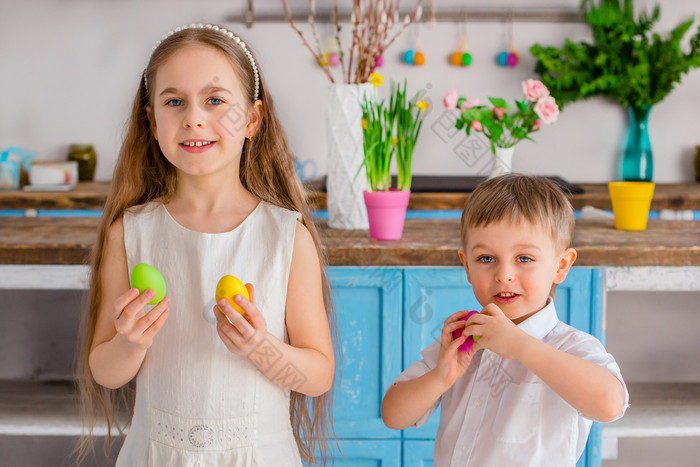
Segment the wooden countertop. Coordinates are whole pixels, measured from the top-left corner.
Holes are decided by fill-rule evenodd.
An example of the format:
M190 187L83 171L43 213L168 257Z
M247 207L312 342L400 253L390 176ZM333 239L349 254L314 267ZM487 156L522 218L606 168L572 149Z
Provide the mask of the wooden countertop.
M576 266L700 266L700 221L668 221L650 220L646 232L625 232L614 229L612 220L577 220L573 245L579 252ZM392 242L371 240L366 230L351 231L328 229L326 221L318 221L321 237L330 265L460 265L457 253L459 246L459 221L450 219L406 219L403 240ZM80 218L9 217L0 219L0 264L56 264L60 265L85 264L95 239L99 218Z
M101 209L105 202L111 182L85 182L79 183L75 190L63 192L0 191L0 209ZM657 184L651 206L652 210L668 209L677 210L700 210L700 183ZM462 192L460 193L412 193L409 204L409 209L418 210L461 210L469 194ZM611 209L611 206L606 184L597 184L577 183L586 191L581 194L575 194L571 197L575 210L587 205L602 209ZM326 209L326 194L321 192L310 192L310 200L314 209Z

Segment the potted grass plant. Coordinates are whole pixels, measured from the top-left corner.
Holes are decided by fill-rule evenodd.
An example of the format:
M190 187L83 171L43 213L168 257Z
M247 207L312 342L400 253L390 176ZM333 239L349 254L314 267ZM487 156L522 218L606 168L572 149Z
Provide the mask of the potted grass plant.
M403 85L392 83L389 102L365 97L362 103L362 122L364 158L362 164L365 170L369 190L365 190L363 194L368 216L370 237L383 240L397 240L401 238L409 199L412 176L411 172L413 151L425 116L424 111L430 105L417 95L412 99L407 99L407 87L405 79ZM394 155L396 155L397 179L397 186L393 188L391 172ZM374 80L382 78L375 74Z

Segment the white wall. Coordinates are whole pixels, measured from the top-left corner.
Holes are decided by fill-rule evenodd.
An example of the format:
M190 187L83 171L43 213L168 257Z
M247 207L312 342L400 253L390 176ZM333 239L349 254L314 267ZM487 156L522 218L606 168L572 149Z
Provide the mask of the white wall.
M193 22L223 22L228 15L240 13L243 2L222 1L50 0L18 1L2 0L0 15L0 64L0 148L19 143L36 151L40 160L64 159L69 143L94 142L99 156L97 179L110 180L125 123L141 72L156 39L177 25ZM400 63L399 54L411 44L407 33L390 48L381 71L388 78L400 80L407 76L411 91L425 88L435 107L427 119L414 156L414 174L476 174L484 167L487 157L468 167L454 152L457 136L445 143L431 128L442 113L441 101L445 91L453 86L463 93L479 97L500 96L510 99L520 96L520 81L533 76L534 61L527 49L534 43L561 46L564 38L583 39L589 30L581 23L514 23L515 43L523 61L515 70L496 67L494 57L502 47L504 27L501 23L468 23L469 42L474 64L467 69L451 67L446 60L458 44L458 25L440 22L432 28L421 27L421 44L428 61L424 67L411 67ZM315 160L321 174L325 173L326 142L324 112L325 96L329 82L287 23L257 24L250 30L241 25L232 25L254 48L296 157ZM616 177L616 156L625 138L626 112L614 103L596 99L571 105L560 117L560 121L535 135L536 143L522 142L517 149L513 168L522 172L558 175L575 182L606 182ZM655 156L655 182L692 181L691 163L694 146L700 142L694 127L699 115L700 93L700 71L689 73L682 84L651 112L650 133ZM663 0L661 29L667 30L682 19L700 12L695 0ZM279 8L277 1L263 0L261 8ZM306 4L304 0L293 0L294 5ZM553 2L541 0L545 6ZM636 3L652 4L647 0Z

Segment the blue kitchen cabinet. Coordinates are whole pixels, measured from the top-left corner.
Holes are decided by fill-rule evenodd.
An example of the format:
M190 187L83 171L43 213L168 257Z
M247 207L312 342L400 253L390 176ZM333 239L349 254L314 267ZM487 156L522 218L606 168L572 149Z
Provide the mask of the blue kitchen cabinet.
M396 439L394 440L339 440L337 444L332 441L328 441L328 453L329 459L328 466L376 467L401 467L401 451L402 449L401 440Z
M480 306L473 296L463 268L404 268L404 353L403 368L407 368L413 362L422 358L420 352L440 336L443 322L451 314L460 310L482 310ZM573 268L564 283L558 286L555 302L558 315L561 320L595 336L604 343L604 273L602 269L584 268ZM586 449L577 464L578 467L596 467L601 465L602 424L594 423ZM403 440L417 439L434 440L439 420L439 409L423 427L404 430Z
M339 345L336 345L336 376L333 406L334 425L338 439L400 439L401 432L387 428L381 420L380 407L385 392L389 385L401 371L402 359L402 272L399 268L331 267L327 269L331 288L337 323Z
M388 429L381 420L380 407L387 388L403 369L421 358L420 352L439 336L445 318L456 311L464 309L482 309L472 294L463 269L458 267L328 267L327 271L331 285L339 336L336 345L337 367L333 407L334 425L340 448L332 446L331 455L335 465L362 466L432 466L434 440L439 419L439 409L423 427L399 431ZM555 304L560 319L595 336L604 342L604 275L602 269L575 268L558 288ZM591 432L586 450L577 467L597 467L601 465L602 426L596 422Z
M403 462L402 467L433 467L434 449L434 443L432 440L428 441L424 440L405 440L403 442Z

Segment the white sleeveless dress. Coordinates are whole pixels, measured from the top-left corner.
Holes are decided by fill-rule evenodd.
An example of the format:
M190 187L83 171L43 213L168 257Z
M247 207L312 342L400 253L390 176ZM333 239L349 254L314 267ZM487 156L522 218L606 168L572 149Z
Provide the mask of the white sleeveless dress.
M213 234L196 232L183 227L172 218L162 203L154 202L129 209L124 216L124 236L129 272L138 263L149 263L163 274L171 301L170 315L148 351L136 379L137 388L134 416L116 465L120 467L187 467L302 466L290 423L290 392L269 380L246 358L231 353L219 338L212 309L215 304L215 289L220 277L229 274L255 286L257 305L266 320L268 331L282 341L288 342L285 324L285 303L298 213L263 202L236 228L229 232ZM268 361L274 363L274 354Z

